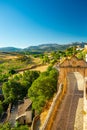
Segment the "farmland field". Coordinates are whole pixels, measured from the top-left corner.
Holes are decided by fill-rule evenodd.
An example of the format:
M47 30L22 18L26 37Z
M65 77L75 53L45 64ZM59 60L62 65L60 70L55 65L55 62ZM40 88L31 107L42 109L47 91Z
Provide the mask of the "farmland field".
M23 69L30 68L33 66L36 66L31 70L37 70L42 72L46 70L48 66L49 65L42 65L42 61L39 57L35 58L31 55L27 55L16 53L2 53L1 51L0 56L0 73L4 74L9 72L8 71L12 69L17 70Z

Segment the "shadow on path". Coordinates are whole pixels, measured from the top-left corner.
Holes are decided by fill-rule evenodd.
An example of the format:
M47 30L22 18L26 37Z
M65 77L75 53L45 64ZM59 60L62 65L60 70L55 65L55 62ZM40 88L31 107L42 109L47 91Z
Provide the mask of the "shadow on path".
M83 82L84 82L83 78L81 74L77 72L73 72L75 73L70 73L67 75L67 79L68 83L66 96L64 98L61 104L60 108L57 113L56 119L54 120L52 129L50 130L76 130L75 127L76 113L79 102L80 99L83 98ZM84 122L81 122L80 127L80 129L76 128L79 130L82 130L83 129L83 125L81 124ZM83 117L79 117L82 118L79 120L83 121Z

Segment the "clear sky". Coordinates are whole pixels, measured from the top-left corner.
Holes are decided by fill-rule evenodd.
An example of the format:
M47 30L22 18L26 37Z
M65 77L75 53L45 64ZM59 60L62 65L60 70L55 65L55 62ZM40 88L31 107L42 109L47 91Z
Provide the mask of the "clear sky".
M82 42L83 41L87 41L87 0L0 0L0 47L9 46L11 46L23 48L33 45L35 45L47 43L55 43L62 44L78 41Z

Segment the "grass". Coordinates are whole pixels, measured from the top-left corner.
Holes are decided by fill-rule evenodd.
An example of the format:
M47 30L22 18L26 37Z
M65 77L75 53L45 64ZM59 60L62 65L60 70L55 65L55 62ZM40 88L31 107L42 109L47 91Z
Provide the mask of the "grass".
M46 71L48 67L48 65L40 65L42 66L38 66L33 69L30 70L34 70L42 72Z
M22 59L24 55L22 54L14 53L16 54L12 53L0 53L0 73L4 74L2 73L8 73L10 69L15 69L16 70L25 68L23 69L28 68L30 68L32 66L37 66L33 69L32 70L42 71L40 72L42 72L46 70L48 66L49 65L40 65L42 64L42 60L38 57L39 58L35 58L32 56L30 55L26 57L30 58L28 60L24 59Z

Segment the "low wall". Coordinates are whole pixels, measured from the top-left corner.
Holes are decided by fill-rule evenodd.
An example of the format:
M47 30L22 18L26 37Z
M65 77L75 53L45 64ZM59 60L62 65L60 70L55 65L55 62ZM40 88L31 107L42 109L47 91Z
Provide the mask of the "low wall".
M45 121L43 125L40 130L51 130L53 123L57 113L59 107L62 100L67 89L66 80L67 79L65 79L63 84L61 84L59 85L59 89L56 96L53 100L53 102L51 106Z
M34 65L28 68L24 68L16 70L16 74L17 73L24 71L30 70L40 66L42 66L42 64L38 64L40 65Z
M35 130L34 129L35 124L40 117L39 115L38 115L34 117L33 120L31 128L31 130Z

